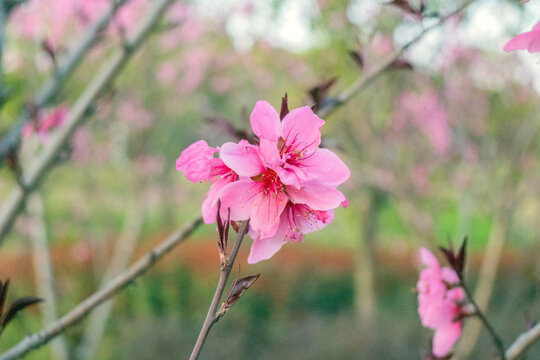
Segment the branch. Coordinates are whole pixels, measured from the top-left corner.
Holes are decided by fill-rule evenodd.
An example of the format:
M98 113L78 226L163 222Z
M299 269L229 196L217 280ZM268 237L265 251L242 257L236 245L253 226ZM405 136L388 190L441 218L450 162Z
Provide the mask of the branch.
M353 97L360 92L370 83L390 68L393 63L411 46L423 38L427 33L441 25L449 19L462 11L471 4L474 0L467 0L459 7L457 9L442 17L434 24L422 30L417 36L401 47L396 50L391 54L377 66L373 68L364 75L358 79L346 89L339 94L329 102L323 105L318 112L318 115L322 118L328 115L337 109L341 105L347 102Z
M198 359L200 352L209 332L211 328L221 317L217 312L217 308L218 306L228 279L237 254L243 239L247 232L248 228L249 220L243 222L238 232L237 238L230 255L229 260L224 263L221 267L219 281L206 317L189 360L194 360Z
M470 290L467 285L463 279L461 279L461 286L464 290L466 294L468 299L475 309L475 313L481 321L485 327L492 338L496 346L500 356L500 360L504 360L506 359L505 355L503 342L502 340L491 325L475 301Z
M50 103L60 91L66 80L74 70L80 63L86 53L93 47L116 13L128 0L113 0L111 6L93 25L81 39L75 42L76 46L71 50L55 71L51 77L38 91L31 103L40 108ZM16 122L5 136L0 140L0 165L5 158L6 154L18 144L20 140L21 131L24 126L30 119L30 113L28 109L24 109L18 118Z
M527 331L518 336L514 342L509 347L505 354L507 360L513 360L518 358L522 354L536 341L540 338L540 322L533 327Z
M128 285L143 274L165 255L187 239L202 223L202 218L197 218L186 226L177 230L166 239L155 247L126 270L117 276L100 290L88 297L67 314L46 328L25 338L15 346L0 355L0 360L10 360L18 358L47 343L52 339L80 321L94 309L99 305L108 299L116 295Z
M130 57L142 44L168 7L172 4L174 0L155 0L154 5L132 38L128 40L116 53L112 54L108 61L101 67L70 110L64 125L58 129L57 133L53 135L39 156L29 165L28 170L23 173L20 180L21 185L12 190L0 211L0 243L9 231L14 220L20 211L28 194L41 180L60 152L71 137L75 130L82 122L88 110L100 95L119 74Z
M35 223L30 234L30 238L33 250L34 268L39 297L45 299L41 306L43 322L43 326L53 323L58 317L56 294L54 287L54 278L53 271L48 244L48 238L46 226L44 220L44 209L42 197L37 191L31 194L27 203L27 209L32 218ZM60 337L51 343L51 350L53 358L60 360L65 360L69 358L67 345L64 338Z

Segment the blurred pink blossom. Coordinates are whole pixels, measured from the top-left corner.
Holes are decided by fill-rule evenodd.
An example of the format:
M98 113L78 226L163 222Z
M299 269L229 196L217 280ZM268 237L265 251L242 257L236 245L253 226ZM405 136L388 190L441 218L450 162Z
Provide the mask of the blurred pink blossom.
M217 94L222 94L230 90L230 89L232 85L232 80L230 77L226 76L216 76L214 77L213 77L210 84L213 91L214 90Z
M419 128L429 140L433 148L439 155L443 155L449 150L451 132L446 111L440 101L438 94L433 90L428 90L419 94L411 92L406 92L401 95L398 100L398 109L394 119L399 129L407 122L411 122Z
M459 287L460 281L455 271L447 267L441 268L438 261L430 251L424 248L420 248L420 256L423 264L427 266L420 274L420 278L417 284L418 296L418 312L423 326L435 330L432 347L433 354L438 357L443 357L447 355L453 345L458 339L461 333L461 328L462 324L460 317L462 314L462 305L465 298L465 294L463 288Z
M507 52L518 50L526 50L530 53L536 52L540 52L540 22L538 22L531 31L523 33L515 37L508 42L502 49Z
M116 113L119 120L124 121L135 129L140 130L144 130L149 128L153 124L154 120L152 114L142 107L142 106L138 100L133 98L131 98L122 102L118 108Z
M177 67L172 61L168 61L159 65L157 72L156 77L159 82L164 85L169 85L173 83L176 79L178 75L178 71Z
M64 106L59 106L50 111L36 123L31 122L25 125L21 132L22 137L28 137L35 133L37 133L41 141L44 142L48 140L50 132L61 125L64 121L68 113L68 108Z

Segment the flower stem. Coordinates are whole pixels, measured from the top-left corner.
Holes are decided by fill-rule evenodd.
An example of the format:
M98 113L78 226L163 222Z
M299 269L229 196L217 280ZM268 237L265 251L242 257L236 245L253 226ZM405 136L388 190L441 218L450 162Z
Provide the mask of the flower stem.
M201 350L211 328L223 315L217 312L217 309L235 260L242 241L247 232L249 221L243 221L238 232L237 238L230 255L226 261L221 264L220 276L212 301L198 337L189 359L192 360L196 360L199 356Z
M475 309L475 313L481 321L485 327L492 338L497 348L499 354L500 360L505 360L506 358L504 349L504 345L502 340L495 330L491 325L487 319L485 315L480 309L476 302L475 302L471 292L464 280L465 279L461 279L461 285L464 290L466 294L468 299Z

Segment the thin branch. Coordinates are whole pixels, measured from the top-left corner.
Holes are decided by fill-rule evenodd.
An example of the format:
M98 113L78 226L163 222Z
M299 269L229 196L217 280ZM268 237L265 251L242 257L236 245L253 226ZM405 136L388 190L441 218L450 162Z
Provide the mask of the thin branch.
M47 326L58 318L56 295L53 270L48 243L48 238L46 226L44 220L44 207L42 197L38 192L34 192L30 196L27 203L27 209L29 214L34 222L30 234L30 238L33 250L34 265L34 269L39 297L45 299L41 306L43 322L43 326ZM59 337L51 342L51 352L54 358L58 360L66 360L69 358L67 345L63 337Z
M165 255L187 239L203 222L201 218L197 218L186 226L177 230L166 239L155 247L126 270L117 276L104 287L87 298L78 305L72 310L54 323L42 330L26 337L15 346L0 355L0 360L9 360L16 359L45 344L66 330L80 321L94 309L108 299L116 295L129 284L143 274Z
M75 42L75 46L66 56L49 79L38 91L31 103L39 108L46 106L55 98L62 88L66 80L81 62L85 55L96 43L105 30L116 13L128 0L113 0L109 9L103 13L103 14L83 36L82 38ZM5 136L0 140L0 165L9 150L16 147L20 140L21 130L31 117L28 109L24 109L18 118L16 122Z
M124 227L122 234L116 242L110 261L101 281L100 287L104 287L110 281L127 267L134 251L142 229L142 224L144 219L146 199L143 193L138 200L133 203L128 203L125 216ZM82 339L76 351L76 358L80 360L93 359L94 355L103 336L106 324L111 312L114 302L114 298L105 303L91 314L84 329Z
M507 360L513 360L518 358L522 354L535 342L540 338L540 322L533 327L527 331L518 336L514 342L510 346L507 350L505 354Z
M77 128L83 121L88 110L103 92L119 74L133 53L138 49L161 18L166 9L172 4L174 0L156 0L153 7L131 39L127 40L117 52L111 55L110 59L102 66L69 111L65 123L51 138L37 158L28 166L28 170L22 174L21 185L12 190L0 211L0 243L11 228L13 221L19 213L29 192L40 182L53 162Z
M506 360L504 349L504 345L502 340L495 330L491 325L482 311L475 301L473 296L465 281L462 278L461 286L464 290L470 303L472 304L475 310L475 313L481 321L485 327L492 338L497 348L501 360Z
M237 254L243 239L247 232L249 220L243 222L239 230L236 241L234 245L229 258L221 267L219 280L210 306L208 312L189 360L196 360L199 356L201 350L211 328L221 317L221 315L217 313L217 309L228 279Z
M438 27L452 17L460 13L471 4L474 0L467 0L459 7L457 9L442 17L434 24L424 29L416 36L404 45L396 50L376 66L368 71L366 74L359 78L352 84L329 102L321 107L317 114L321 117L325 117L337 109L341 105L347 102L353 97L360 92L370 83L390 68L393 63L401 57L406 50L425 36L429 32Z

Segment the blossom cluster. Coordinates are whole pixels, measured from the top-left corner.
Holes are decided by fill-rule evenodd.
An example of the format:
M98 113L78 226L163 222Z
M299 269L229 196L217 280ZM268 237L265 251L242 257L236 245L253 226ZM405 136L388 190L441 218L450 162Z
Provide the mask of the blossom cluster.
M183 172L187 179L193 182L208 182L212 184L202 206L203 219L207 223L215 222L219 199L221 203L221 217L226 218L230 210L230 219L236 221L250 220L249 234L254 240L248 259L249 264L271 258L287 241L296 242L301 241L304 234L324 228L333 220L334 208L347 205L347 198L336 188L350 177L350 170L339 157L328 149L320 148L323 121L307 106L294 109L281 118L277 111L266 101L258 101L250 117L252 130L257 137L257 144L252 144L245 140L225 143L219 148L210 147L203 139L195 143L182 152L176 163L177 170Z
M459 286L460 280L456 272L448 267L440 267L439 263L435 256L427 249L421 247L420 252L421 261L427 266L420 274L420 278L417 284L418 296L418 312L423 326L435 330L432 346L432 350L434 355L441 358L446 356L461 334L462 324L461 318L465 312L463 305L465 298L465 294L463 288Z

